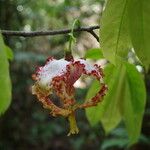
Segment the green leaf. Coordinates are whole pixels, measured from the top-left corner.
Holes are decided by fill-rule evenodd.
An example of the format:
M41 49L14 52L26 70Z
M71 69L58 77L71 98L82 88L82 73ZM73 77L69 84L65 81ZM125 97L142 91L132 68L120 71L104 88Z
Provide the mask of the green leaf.
M85 58L90 59L95 59L96 60L104 58L102 52L103 51L98 48L93 48L88 50L87 51L85 55Z
M7 59L7 55L5 49L6 46L5 45L3 41L3 39L0 33L0 114L4 113L7 109L10 104L11 100L11 83L9 73L9 64Z
M105 103L106 103L105 110L102 117L101 116L101 121L106 133L109 133L111 131L120 123L122 115L120 111L120 107L122 96L123 98L124 92L123 94L124 89L125 75L126 75L125 68L121 65L117 67L114 67L112 64L110 68L109 65L106 69L105 67L105 81L108 86L109 90L107 94L104 99Z
M130 144L137 142L138 139L140 134L142 121L145 108L146 98L146 91L144 82L141 75L136 69L134 65L126 63L125 65L126 67L126 71L127 75L126 78L125 91L125 96L124 98L122 110L123 110L123 117L128 133L130 140Z
M128 25L127 6L127 0L108 0L100 22L101 29L100 30L100 37L102 50L104 57L114 64L117 64L118 59L120 60L121 58L126 59L128 52L131 46L130 42L129 29Z
M6 45L5 44L5 49L7 56L8 59L13 60L14 57L13 54L12 50Z
M99 109L101 106L103 102L101 104L100 102L97 106L88 108L87 110L86 108L86 114L89 121L92 126L96 125L100 120L100 118L103 113L101 109ZM99 91L100 85L98 81L94 81L91 86L87 94L86 99L86 100L90 99Z
M148 68L150 64L150 41L149 43L150 35L150 16L149 18L150 10L150 1L146 0L131 0L128 2L129 20L129 24L131 36L132 43L135 51L137 55L144 65Z
M102 121L103 126L107 134L109 132L114 128L115 128L118 123L120 122L121 118L120 112L119 109L119 99L121 95L120 91L121 87L120 87L121 85L118 86L118 88L114 85L118 84L118 82L122 83L124 81L122 81L124 77L123 75L120 79L121 67L118 69L114 66L110 64L105 68L104 73L105 71L105 82L108 86L109 89L104 99L101 103L98 104L98 106L90 108L86 110L87 117L91 124L94 125L99 121ZM92 91L96 91L97 90L97 86L94 85L94 82L88 93L87 97L89 97L90 94L91 98L95 93L94 92L92 96ZM118 89L118 92L115 91Z
M130 141L130 144L137 142L141 129L141 125L145 106L146 96L146 91L143 79L142 80L141 74L137 71L135 66L131 64L124 62L121 63L121 64L116 67L110 64L106 67L104 71L105 75L105 82L108 86L108 91L102 102L98 104L98 106L90 108L86 110L86 114L89 121L92 125L96 125L100 120L107 134L108 133L118 125L122 118L127 128L127 129ZM98 89L98 85L94 83L93 83L87 95L88 98L94 96L95 93Z

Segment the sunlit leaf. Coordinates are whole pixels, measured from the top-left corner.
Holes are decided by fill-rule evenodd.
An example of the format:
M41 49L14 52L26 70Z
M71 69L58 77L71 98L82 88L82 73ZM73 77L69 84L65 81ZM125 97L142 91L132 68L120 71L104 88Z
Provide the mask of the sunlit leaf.
M147 68L150 64L150 40L149 42L150 36L150 15L149 17L150 11L150 1L146 0L131 0L128 2L129 8L129 19L130 29L131 37L134 49L136 53L139 58Z
M140 134L143 115L145 109L146 95L146 91L144 82L141 75L140 74L136 69L135 66L127 63L125 64L126 68L126 75L127 73L126 80L125 89L124 93L125 92L123 104L122 111L123 109L123 118L126 125L127 130L129 135L130 140L130 144L137 142L138 138Z
M112 130L112 129L116 127L116 126L120 121L121 117L119 109L119 102L121 94L119 90L121 89L120 84L118 88L115 86L114 85L118 84L119 80L122 84L123 76L121 79L120 77L121 67L118 69L112 65L110 63L105 69L105 81L107 84L109 89L103 101L104 102L99 103L98 106L87 109L87 111L86 111L88 119L92 125L96 124L97 122L101 120L104 128L107 133ZM92 91L96 91L97 87L98 86L94 86L94 82L93 85L91 87L87 96L92 95ZM115 91L118 89L118 92Z
M107 134L108 133L118 125L122 118L127 128L127 129L130 141L130 144L137 142L138 139L140 134L143 115L145 105L146 95L145 85L140 73L137 71L135 66L131 64L124 62L123 62L118 66L116 67L110 64L105 68L105 83L107 83L108 87L108 91L103 101L98 106L90 108L86 110L87 117L89 121L92 125L96 125L100 120ZM92 97L96 90L97 90L98 86L97 84L93 83L87 95L87 97Z
M102 15L102 20L101 18L100 25L101 29L100 30L100 41L104 57L110 61L111 63L116 64L118 59L122 59L121 58L125 59L127 55L128 51L131 46L130 45L130 40L128 23L127 8L127 0L108 0L104 11Z
M104 97L105 104L106 102L105 110L102 117L100 118L103 126L105 130L106 133L108 133L112 130L120 123L122 115L121 117L120 107L121 101L121 100L124 94L124 86L126 71L125 73L125 69L121 64L119 67L115 67L112 65L111 65L106 68L105 69L105 77L106 75L105 81L107 85L108 83L108 88L109 88L108 92L105 98Z
M10 104L11 100L11 85L9 73L9 64L7 59L7 55L5 49L6 46L5 45L2 38L1 33L0 35L0 114L4 113L7 109Z

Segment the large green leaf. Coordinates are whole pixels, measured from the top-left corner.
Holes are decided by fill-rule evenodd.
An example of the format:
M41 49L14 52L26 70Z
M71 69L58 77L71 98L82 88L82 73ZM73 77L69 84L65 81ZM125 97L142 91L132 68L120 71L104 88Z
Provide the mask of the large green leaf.
M5 49L6 47L3 41L3 39L0 33L0 114L4 113L10 104L11 100L11 83L9 73L9 63L8 61L6 52L7 50Z
M123 63L116 67L110 64L105 68L105 82L107 83L108 87L108 92L104 98L103 102L99 104L95 107L90 108L86 110L87 117L89 121L92 125L94 125L100 121L101 121L106 133L108 133L114 128L117 126L121 119L123 119L127 129L130 140L130 143L135 143L138 139L140 133L142 120L145 104L146 95L144 82L140 74L136 69L134 65L124 62ZM89 97L93 96L92 91L94 95L96 90L97 90L98 86L93 83L87 95L87 97Z
M88 118L88 119L92 125L94 125L99 121L101 120L104 128L107 133L113 129L119 123L121 119L120 111L119 110L119 106L118 106L120 102L119 102L121 94L122 94L120 90L121 90L121 86L124 78L123 72L120 78L120 73L124 71L122 70L121 65L118 69L111 64L107 66L104 71L105 71L105 81L107 84L109 89L102 103L99 103L98 106L87 109L86 113ZM92 91L96 91L96 90L98 86L93 83L87 95L87 97L92 97ZM117 85L119 82L119 86L118 87L114 86ZM118 92L115 91L119 90L118 91ZM94 92L93 94L95 94Z
M106 7L103 13L102 18L100 22L100 28L101 26L100 33L101 46L102 48L104 57L110 61L111 63L116 64L118 59L124 58L125 59L127 55L128 51L131 46L130 45L130 40L128 23L127 8L127 0L108 0L106 6Z
M136 53L139 58L143 63L147 68L150 64L150 40L149 42L150 36L150 15L149 17L150 11L150 1L148 0L129 0L128 5L130 6L128 7L129 13L129 24L131 36L132 43Z
M7 58L11 60L13 60L14 57L13 54L12 50L6 45L5 44L5 48L4 48L7 55Z
M125 64L126 68L126 75L127 73L125 87L125 92L124 90L125 95L122 108L123 118L126 125L126 126L130 140L130 142L131 144L136 142L137 141L140 134L143 115L145 109L146 95L146 91L144 82L140 73L136 70L135 66L127 63Z
M105 70L106 76L105 81L108 85L109 90L104 100L105 102L106 100L107 105L105 106L105 110L101 119L101 121L106 133L108 133L112 130L118 125L121 120L121 115L120 108L121 100L124 95L124 88L125 76L126 74L125 69L123 65L121 65L117 67L112 66L111 68L106 68ZM108 73L106 72L109 72L109 76L107 76Z

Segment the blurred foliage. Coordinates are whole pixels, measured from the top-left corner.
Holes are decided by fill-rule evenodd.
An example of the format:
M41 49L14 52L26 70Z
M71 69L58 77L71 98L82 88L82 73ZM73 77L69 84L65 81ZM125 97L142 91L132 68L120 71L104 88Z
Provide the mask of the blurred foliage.
M5 37L5 42L14 50L14 60L10 62L12 83L13 89L12 94L13 92L12 104L8 110L0 119L0 150L21 150L32 149L41 150L39 149L48 150L80 150L84 149L86 150L97 149L95 150L106 149L116 150L123 149L126 145L126 131L122 128L122 124L120 124L118 129L114 130L109 136L105 136L104 132L100 124L93 127L91 127L86 119L84 111L77 112L77 120L80 131L79 135L68 137L66 129L67 121L63 118L54 118L49 115L49 112L43 109L40 103L38 103L35 97L31 95L31 85L33 84L31 76L34 71L36 66L43 64L48 56L53 56L57 58L63 57L63 51L66 47L69 37L64 35L65 36L27 38L19 37ZM70 27L75 18L79 18L82 25L93 25L99 23L99 15L101 12L104 0L73 0L75 1L67 0L4 0L0 0L0 29L23 30L25 31L36 30L58 29ZM133 150L138 150L149 149L150 126L149 122L150 118L150 109L149 111L150 101L147 102L147 107L143 122L142 135L139 143L130 148ZM74 50L75 55L84 54L80 50L90 49L96 47L96 43L89 38L90 35L85 33L78 33L74 35L77 37L77 43ZM87 88L83 89L78 88L76 97L81 100L86 96ZM150 72L146 76L147 91L150 91ZM150 98L148 94L148 99Z

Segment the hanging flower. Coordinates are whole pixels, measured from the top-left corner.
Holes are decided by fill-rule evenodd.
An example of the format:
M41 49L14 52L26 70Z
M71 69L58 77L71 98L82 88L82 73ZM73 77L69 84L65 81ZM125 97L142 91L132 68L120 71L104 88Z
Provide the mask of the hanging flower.
M103 79L103 73L101 67L96 64L95 65L91 65L90 63L83 59L79 59L75 60L72 58L68 61L64 59L57 60L51 57L47 60L47 61L45 65L43 67L39 67L36 72L33 76L33 78L36 82L32 87L32 94L36 95L39 101L43 103L44 108L49 109L52 116L56 116L60 115L66 117L68 117L68 119L70 123L70 131L68 135L72 134L76 134L79 132L78 128L76 124L75 115L75 110L78 109L85 108L93 106L96 106L102 99L106 92L107 88L107 87L103 82L102 77ZM77 103L74 97L75 93L74 83L81 77L81 75L93 76L95 78L101 83L101 87L99 91L94 97L89 100L84 102L81 104ZM58 97L59 97L61 102L61 106L56 106L50 98L50 96L54 91Z

